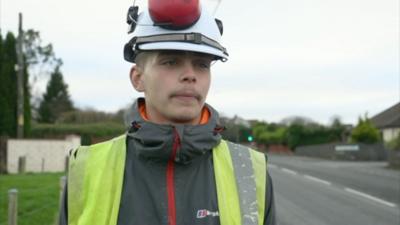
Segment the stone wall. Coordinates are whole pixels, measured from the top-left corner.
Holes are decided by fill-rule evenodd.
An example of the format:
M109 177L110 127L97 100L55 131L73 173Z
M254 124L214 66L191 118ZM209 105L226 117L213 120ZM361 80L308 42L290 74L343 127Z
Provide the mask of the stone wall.
M390 166L396 168L400 169L400 150L389 150L388 153L388 161Z
M79 146L80 144L80 136L69 136L64 140L45 140L13 139L9 139L7 143L7 173L18 173L19 164L20 158L25 158L25 172L60 172L65 171L67 164L67 157L70 150Z
M296 148L296 155L298 155L314 157L330 159L347 160L365 160L378 161L387 159L387 151L382 144L364 144L358 143L354 144L342 143L331 143L329 144L314 145L308 146L303 146Z

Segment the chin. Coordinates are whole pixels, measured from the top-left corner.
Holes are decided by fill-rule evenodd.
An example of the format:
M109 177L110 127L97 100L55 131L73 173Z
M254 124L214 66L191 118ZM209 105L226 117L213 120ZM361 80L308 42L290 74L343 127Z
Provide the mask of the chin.
M171 117L171 120L175 122L175 123L184 124L196 124L200 118L200 112L196 112L190 111L191 112L186 111L182 111L184 112L177 113Z

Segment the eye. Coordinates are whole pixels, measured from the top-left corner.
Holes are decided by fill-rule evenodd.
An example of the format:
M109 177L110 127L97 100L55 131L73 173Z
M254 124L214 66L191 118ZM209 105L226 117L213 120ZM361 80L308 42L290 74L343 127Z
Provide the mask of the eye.
M202 69L210 69L211 65L211 62L208 60L198 60L196 63L197 66Z
M172 58L169 58L161 60L161 65L170 66L172 66L177 65L178 61L176 59Z

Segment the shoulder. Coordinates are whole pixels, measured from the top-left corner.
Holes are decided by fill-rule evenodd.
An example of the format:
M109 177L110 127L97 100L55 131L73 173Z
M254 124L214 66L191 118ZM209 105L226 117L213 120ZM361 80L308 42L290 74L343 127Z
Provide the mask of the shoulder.
M263 158L267 159L267 154L254 148L253 146L249 146L241 144L238 144L227 140L223 140L220 142L225 142L228 148L234 151L247 151L251 153L249 154L253 154L257 156L258 157L265 157Z
M88 152L90 151L91 152L109 149L111 149L111 145L112 146L116 144L122 145L120 144L125 144L126 134L124 134L114 138L101 142L91 145L87 146L80 146L74 149L71 149L69 153L70 157L72 158L76 158L80 155L83 155L80 153Z

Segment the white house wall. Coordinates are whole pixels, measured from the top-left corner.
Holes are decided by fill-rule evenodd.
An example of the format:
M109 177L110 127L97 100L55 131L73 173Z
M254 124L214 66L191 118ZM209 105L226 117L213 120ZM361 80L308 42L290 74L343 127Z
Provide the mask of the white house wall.
M388 142L394 139L400 132L400 128L387 128L383 129L383 138L384 142Z
M70 136L63 140L22 140L12 139L8 140L7 145L7 169L8 173L18 173L18 167L19 157L24 157L25 155L26 161L25 172L60 172L65 171L66 165L66 158L68 155L69 150L78 147L80 144L80 137L76 136Z

